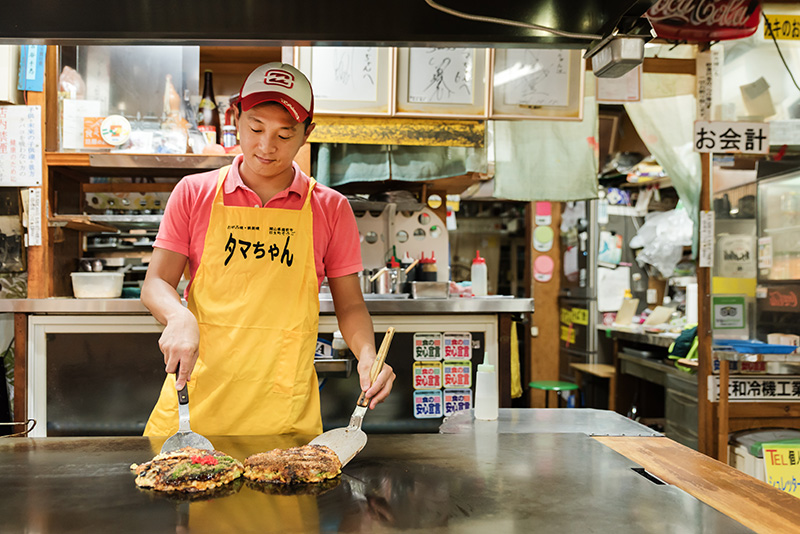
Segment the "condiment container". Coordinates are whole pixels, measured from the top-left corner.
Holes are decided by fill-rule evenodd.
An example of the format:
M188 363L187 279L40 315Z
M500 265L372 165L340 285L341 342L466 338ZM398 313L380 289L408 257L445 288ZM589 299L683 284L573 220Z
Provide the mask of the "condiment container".
M431 258L425 258L424 253L420 261L420 270L417 279L421 281L437 281L438 277L436 261L433 252Z
M333 358L338 359L343 359L347 358L347 354L348 346L343 337L342 333L338 330L333 333L332 347L333 351Z
M79 298L117 298L121 297L124 278L124 273L118 272L73 272L71 275L74 297Z
M475 409L474 414L476 419L483 420L494 420L498 419L499 399L496 373L494 366L490 364L484 363L478 365L477 369L475 385Z
M484 258L480 257L479 251L476 251L476 256L473 260L471 268L471 281L472 295L478 297L487 295L487 266Z

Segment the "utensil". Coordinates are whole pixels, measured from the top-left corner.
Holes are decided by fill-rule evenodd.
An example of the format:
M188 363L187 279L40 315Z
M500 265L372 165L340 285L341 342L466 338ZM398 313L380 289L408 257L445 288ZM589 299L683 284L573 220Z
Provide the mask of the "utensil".
M369 401L362 390L348 426L344 428L332 429L318 436L311 441L310 445L323 445L332 449L338 455L343 467L358 454L364 447L367 441L367 436L361 429L363 419L369 405ZM389 327L384 337L375 360L370 370L370 382L373 383L382 370L395 329L393 327Z
M201 435L191 431L190 425L189 400L187 385L184 385L183 388L177 391L178 398L179 422L179 427L178 431L166 440L161 449L161 454L187 447L191 447L206 450L214 450L214 447L208 439ZM180 365L178 365L175 372L176 378L179 373Z

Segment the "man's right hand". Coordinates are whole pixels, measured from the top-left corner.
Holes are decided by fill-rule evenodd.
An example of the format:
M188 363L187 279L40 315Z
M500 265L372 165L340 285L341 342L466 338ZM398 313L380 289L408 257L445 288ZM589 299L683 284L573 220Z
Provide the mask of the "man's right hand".
M180 362L179 373L176 377L176 389L182 389L190 377L199 354L198 350L199 344L199 328L195 317L189 310L184 308L174 316L169 318L159 341L159 347L164 355L165 369L167 373L174 373Z

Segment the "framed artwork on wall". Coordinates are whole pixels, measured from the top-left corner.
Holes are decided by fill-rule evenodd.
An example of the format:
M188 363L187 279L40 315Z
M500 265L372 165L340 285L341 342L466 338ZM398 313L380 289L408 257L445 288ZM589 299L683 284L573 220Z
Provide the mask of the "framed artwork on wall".
M559 49L515 49L494 49L491 61L491 79L490 118L505 119L582 120L584 92L585 63L581 50Z
M395 114L399 116L471 118L486 118L488 106L487 95L489 50L481 48L398 48L396 64L397 68L396 107Z
M387 47L370 47L323 46L319 47L294 47L294 65L304 73L311 82L314 93L315 114L329 115L387 116L392 114L394 79L394 49Z

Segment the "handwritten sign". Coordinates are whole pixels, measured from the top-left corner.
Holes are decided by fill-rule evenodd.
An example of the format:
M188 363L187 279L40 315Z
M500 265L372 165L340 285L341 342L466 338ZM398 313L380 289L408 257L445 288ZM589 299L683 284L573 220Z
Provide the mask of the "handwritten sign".
M729 401L734 402L740 401L745 402L753 401L768 402L785 402L789 401L796 402L800 399L800 376L792 375L761 375L751 376L730 376L728 385ZM708 389L710 402L717 402L719 398L719 376L709 377L710 386Z
M433 102L453 104L473 104L474 67L475 61L475 50L466 48L426 48L416 47L410 49L409 61L408 90L408 102Z
M315 100L333 100L375 102L377 98L377 71L378 53L376 47L314 47L312 56L311 71Z
M415 333L413 337L414 351L414 360L421 361L437 361L442 359L442 337L441 333Z
M444 415L447 416L451 415L457 411L468 410L472 408L472 391L469 389L453 389L444 391Z
M766 482L772 486L787 492L800 498L800 442L787 442L765 443L762 447L765 465Z
M764 29L764 38L771 40L773 35L776 40L800 40L800 15L785 15L771 14L767 17L769 22L765 22Z
M454 362L450 361L446 361L443 366L444 372L444 388L467 388L471 387L472 367L471 362L467 361L460 361Z
M413 385L414 389L433 389L442 387L442 364L439 362L414 362L413 367L414 383Z
M0 106L0 186L37 186L41 184L42 171L41 118L41 106Z
M704 153L738 153L761 154L769 152L769 125L765 123L733 122L719 122L698 121L694 122L694 151Z
M495 76L495 85L508 84L504 92L506 104L512 105L535 106L568 106L569 64L569 50L526 49L508 49L506 53L506 64L508 68Z
M445 360L467 360L471 359L471 333L443 333L444 351L444 355L443 356Z
M418 419L441 418L443 414L443 396L441 390L420 390L414 392L413 400L414 404L414 417Z

